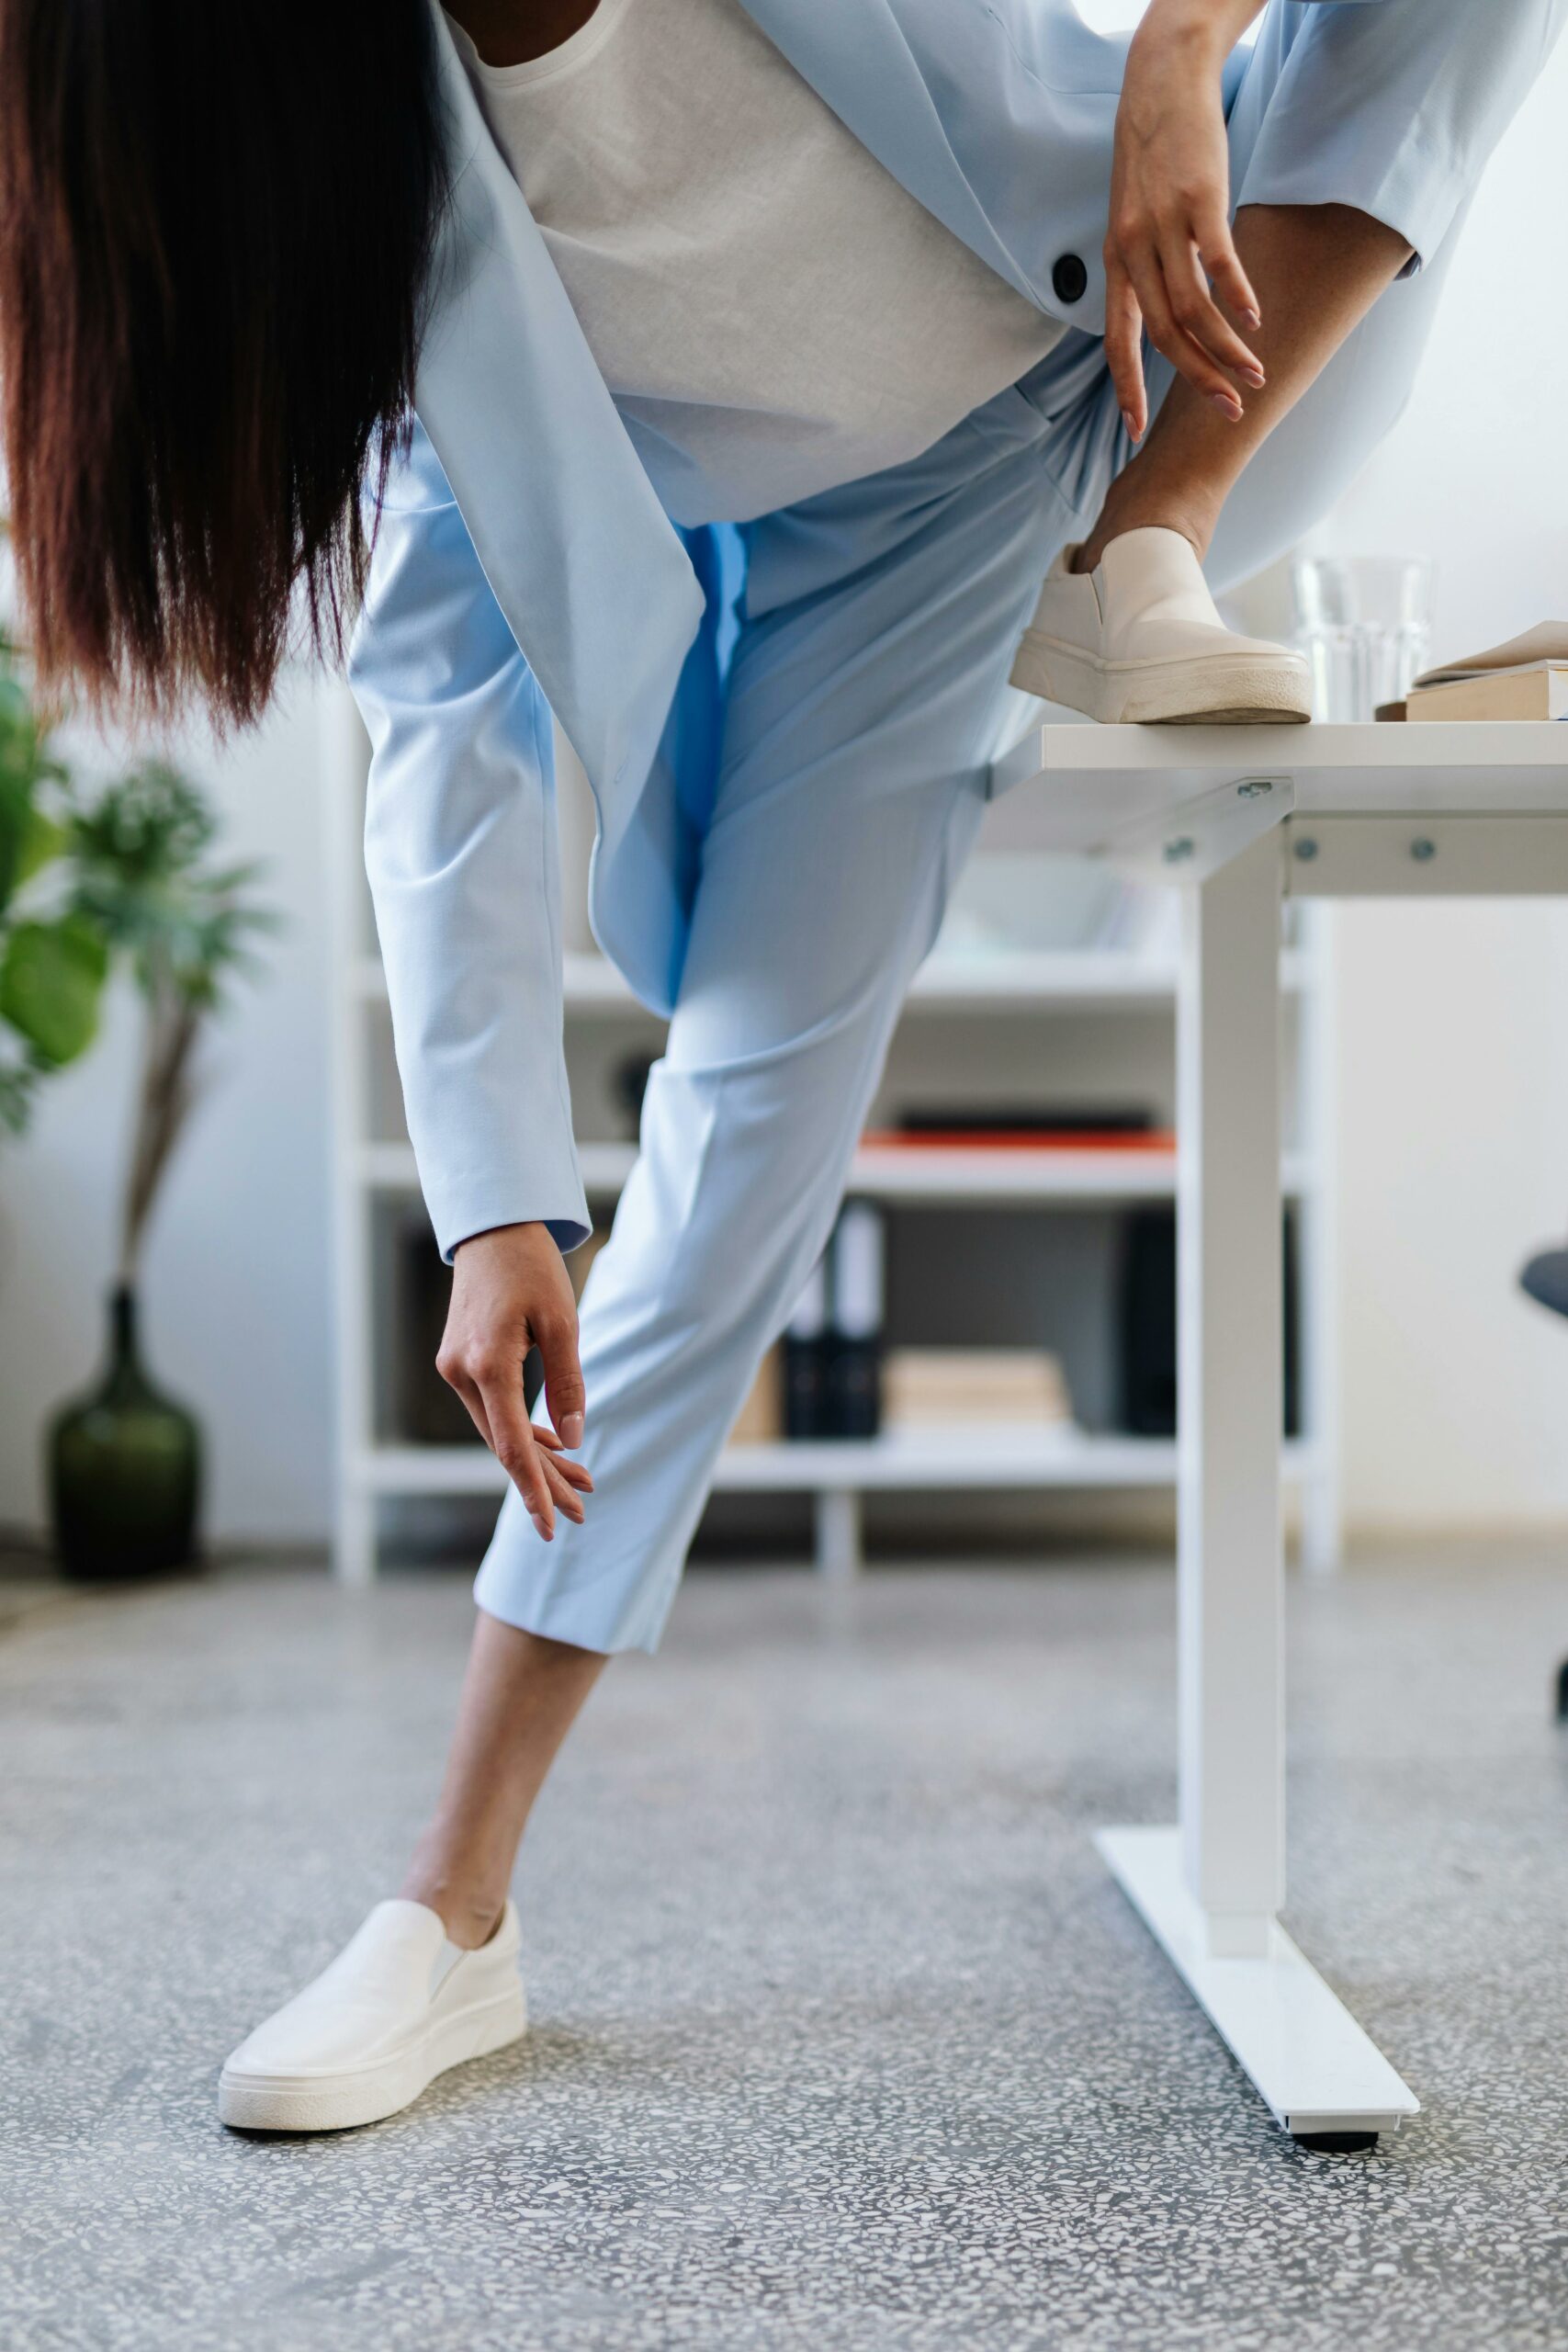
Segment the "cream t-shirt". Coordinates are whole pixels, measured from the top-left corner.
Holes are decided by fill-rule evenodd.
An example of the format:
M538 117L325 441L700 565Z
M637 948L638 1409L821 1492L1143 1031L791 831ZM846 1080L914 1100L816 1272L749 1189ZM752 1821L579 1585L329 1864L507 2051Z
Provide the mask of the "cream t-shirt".
M1064 333L919 205L851 133L733 0L602 0L585 27L546 57L510 68L484 65L466 33L454 30L493 131L526 198L594 356L667 510L679 524L745 520L913 458L1043 357Z

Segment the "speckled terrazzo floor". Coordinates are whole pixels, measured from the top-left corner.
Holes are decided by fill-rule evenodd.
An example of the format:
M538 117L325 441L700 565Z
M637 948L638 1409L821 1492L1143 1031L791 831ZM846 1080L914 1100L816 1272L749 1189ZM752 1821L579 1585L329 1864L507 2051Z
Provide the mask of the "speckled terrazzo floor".
M804 1575L694 1577L663 1659L616 1668L546 1799L521 1882L536 2029L524 2047L446 2079L413 2112L369 2132L283 2143L225 2135L211 2107L217 2066L239 2034L316 1967L391 1880L440 1752L468 1615L462 1578L400 1578L362 1598L295 1570L28 1610L0 1644L0 2338L8 2352L377 2352L465 2346L513 2352L998 2352L1345 2346L1394 2352L1568 2345L1568 1742L1547 1720L1549 1673L1568 1643L1568 1558L1456 1551L1293 1592L1293 1927L1424 2098L1426 2113L1371 2159L1297 2151L1267 2119L1100 1867L1086 1833L1098 1821L1165 1818L1171 1805L1170 1580L1153 1567L876 1575L838 1607Z

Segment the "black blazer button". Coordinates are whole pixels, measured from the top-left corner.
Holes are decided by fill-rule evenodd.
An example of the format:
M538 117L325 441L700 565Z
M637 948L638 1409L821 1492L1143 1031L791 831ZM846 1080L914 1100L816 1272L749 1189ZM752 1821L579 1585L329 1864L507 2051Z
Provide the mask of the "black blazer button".
M1059 301L1070 305L1075 304L1082 299L1088 288L1088 271L1082 259L1077 254L1067 253L1058 257L1052 269L1052 287Z

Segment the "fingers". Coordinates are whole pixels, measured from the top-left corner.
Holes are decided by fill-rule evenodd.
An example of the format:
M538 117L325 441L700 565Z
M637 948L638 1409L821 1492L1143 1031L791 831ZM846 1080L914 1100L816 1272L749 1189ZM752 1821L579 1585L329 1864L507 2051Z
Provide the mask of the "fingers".
M554 1429L565 1447L574 1449L581 1445L584 1434L585 1392L580 1363L575 1313L558 1308L548 1315L534 1317L533 1335L545 1368L545 1399Z
M477 1429L516 1487L542 1539L554 1540L555 1494L526 1408L522 1380L522 1362L515 1350L503 1344L453 1350L445 1345L437 1359L437 1369L463 1401Z
M568 1458L561 1450L562 1441L554 1430L529 1422L522 1400L521 1380L516 1385L516 1420L509 1417L506 1387L501 1383L502 1399L494 1415L485 1389L461 1363L442 1362L443 1375L462 1400L483 1441L513 1479L538 1532L546 1541L553 1540L554 1513L558 1510L579 1525L586 1521L581 1497L593 1493L593 1481L584 1464ZM499 1386L492 1377L489 1383L491 1394Z
M581 1494L585 1491L570 1475L575 1470L584 1476L577 1464L540 1452L540 1462L555 1509L576 1524L584 1524L585 1511Z
M555 1498L524 1401L520 1365L507 1381L504 1374L481 1382L481 1395L491 1430L491 1448L522 1498L542 1540L553 1541L555 1530Z
M1239 421L1244 410L1232 382L1202 346L1192 339L1174 315L1158 257L1146 249L1128 258L1128 266L1148 337L1156 349L1195 388L1233 421Z
M1115 250L1108 244L1105 256L1107 299L1105 352L1122 419L1131 439L1140 441L1147 425L1147 403L1142 360L1143 319L1132 283Z
M1195 222L1195 242L1201 266L1225 305L1250 330L1261 325L1260 306L1236 252L1228 218L1222 209L1216 210Z
M561 1449L561 1442L556 1432L544 1425L533 1424L534 1441L546 1455L545 1466L547 1474L559 1476L581 1493L590 1494L594 1491L594 1483L585 1465L565 1455Z
M560 1453L560 1441L556 1431L533 1424L523 1411L514 1425L506 1421L504 1413L500 1417L506 1434L496 1429L491 1440L491 1448L507 1470L529 1510L537 1532L546 1541L552 1541L557 1510L579 1525L586 1521L581 1497L593 1492L593 1482L585 1466ZM481 1397L481 1407L494 1430L496 1419Z
M1209 279L1231 311L1251 326L1260 323L1256 295L1236 254L1224 210L1205 214L1200 229L1185 208L1162 219L1124 218L1114 225L1106 245L1106 356L1128 432L1139 439L1148 422L1139 341L1142 333L1184 378L1235 422L1244 410L1235 384L1261 390L1267 378L1258 357L1229 322L1210 288Z
M1179 236L1161 243L1160 263L1173 317L1184 334L1219 365L1252 389L1261 389L1265 379L1260 361L1227 322L1211 293L1200 259L1200 249L1190 243L1184 226Z
M543 1541L553 1540L557 1512L581 1520L581 1496L592 1491L592 1482L581 1466L561 1459L562 1449L581 1444L585 1399L578 1351L576 1307L569 1278L550 1229L536 1222L487 1228L461 1245L457 1252L452 1295L436 1369L459 1395L479 1432L515 1486ZM532 1426L525 1390L525 1363L534 1345L540 1352L553 1430Z

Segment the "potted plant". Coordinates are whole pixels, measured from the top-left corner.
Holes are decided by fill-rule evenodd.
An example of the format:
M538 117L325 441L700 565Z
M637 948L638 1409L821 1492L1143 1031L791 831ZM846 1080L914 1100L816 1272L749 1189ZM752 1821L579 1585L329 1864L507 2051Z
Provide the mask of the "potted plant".
M0 1138L26 1131L40 1085L85 1052L97 1034L104 988L117 966L130 970L145 1005L141 1071L121 1209L118 1265L110 1298L107 1366L90 1394L63 1408L49 1431L49 1473L57 1546L67 1571L88 1576L135 1574L181 1564L195 1557L200 1479L200 1434L192 1415L156 1390L140 1359L136 1294L142 1246L161 1183L196 1099L196 1049L232 978L250 964L249 941L275 919L247 897L254 868L213 863L214 820L195 786L168 763L151 759L87 799L79 793L29 690L26 650L0 623Z
M222 1004L231 981L252 965L251 942L274 918L249 897L254 868L213 861L214 820L196 786L171 765L150 759L70 811L61 854L65 901L57 920L96 943L105 968L128 970L143 1000L143 1041L130 1152L122 1193L118 1261L110 1296L107 1364L90 1391L61 1409L48 1434L49 1475L57 1549L68 1574L96 1577L145 1574L189 1563L197 1556L201 1467L200 1431L193 1415L158 1388L145 1370L138 1340L138 1285L144 1240L162 1182L197 1098L197 1053L207 1023Z

